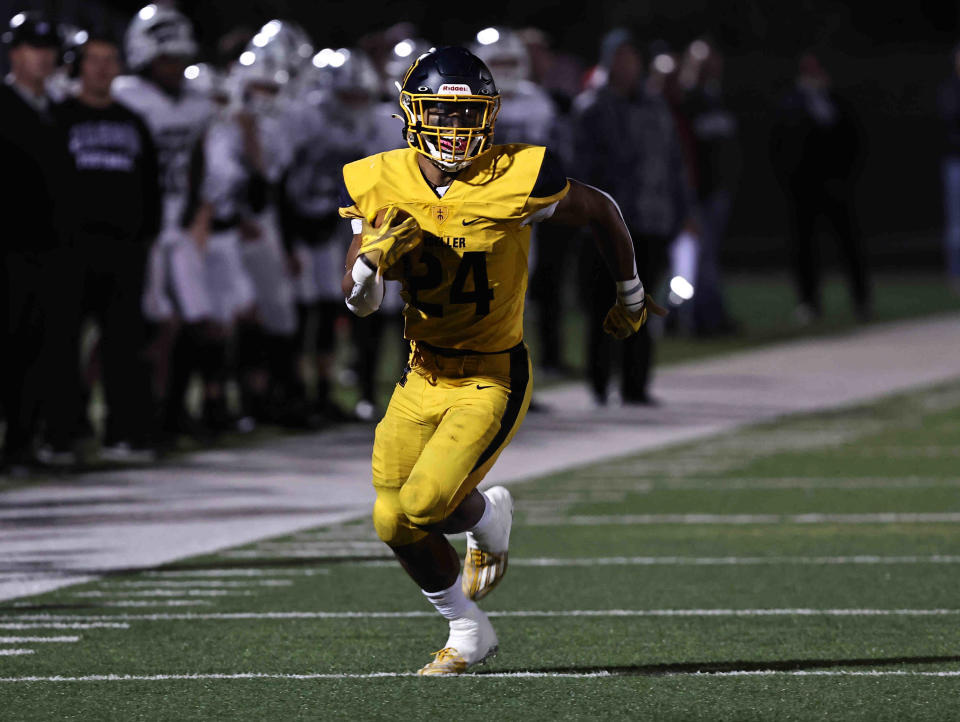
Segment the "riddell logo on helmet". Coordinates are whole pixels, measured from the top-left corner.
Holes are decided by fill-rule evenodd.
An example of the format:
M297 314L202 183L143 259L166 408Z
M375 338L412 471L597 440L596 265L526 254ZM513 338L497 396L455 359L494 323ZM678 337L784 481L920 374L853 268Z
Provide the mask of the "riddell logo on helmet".
M461 84L444 84L439 87L437 93L438 95L445 94L454 95L467 94L471 94L471 90L469 86Z

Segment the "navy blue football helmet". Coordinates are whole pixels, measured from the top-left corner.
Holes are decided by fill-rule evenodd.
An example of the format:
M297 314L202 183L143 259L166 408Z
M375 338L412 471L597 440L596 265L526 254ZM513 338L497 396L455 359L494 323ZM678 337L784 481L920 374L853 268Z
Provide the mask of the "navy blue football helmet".
M432 50L420 56L406 72L400 87L399 102L405 116L404 137L410 146L446 171L455 172L469 165L473 160L492 146L494 125L500 106L500 95L489 69L479 58L463 47L451 46Z

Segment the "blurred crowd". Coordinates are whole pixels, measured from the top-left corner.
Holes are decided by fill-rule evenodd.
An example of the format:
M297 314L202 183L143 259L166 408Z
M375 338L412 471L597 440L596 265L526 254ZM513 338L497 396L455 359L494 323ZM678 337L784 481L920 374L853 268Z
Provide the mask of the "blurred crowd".
M5 194L2 276L4 463L9 471L29 473L36 465L74 467L91 459L148 461L187 438L201 444L265 425L299 429L378 419L377 361L385 356L404 364L400 289L391 281L382 312L365 319L347 316L339 287L351 226L339 216L342 165L357 158L406 145L396 111L397 79L433 43L407 22L360 38L351 48L318 48L298 23L274 18L256 30L236 29L222 36L214 58L200 58L191 21L168 4L150 4L135 13L122 39L71 26L35 12L17 13L2 36L12 71L0 89L0 139L10 191ZM484 28L464 42L489 65L502 95L495 142L548 144L568 167L568 175L613 195L636 241L642 281L674 309L665 326L616 343L599 331L614 288L591 242L545 225L534 230L529 291L541 372L546 378L568 376L564 316L577 303L586 315L587 380L598 404L607 403L614 377L622 403L655 404L648 391L656 333L711 337L739 332L725 301L719 259L742 167L737 119L723 96L724 55L708 36L676 49L615 27L601 39L592 65L552 47L548 35L535 29ZM801 61L796 90L782 100L770 153L792 207L798 295L803 315L819 314L819 279L813 240L812 218L826 214L842 241L858 314L870 316L869 287L848 193L858 159L857 126L847 107L829 91L828 76L812 56ZM335 392L348 376L358 401L345 405Z

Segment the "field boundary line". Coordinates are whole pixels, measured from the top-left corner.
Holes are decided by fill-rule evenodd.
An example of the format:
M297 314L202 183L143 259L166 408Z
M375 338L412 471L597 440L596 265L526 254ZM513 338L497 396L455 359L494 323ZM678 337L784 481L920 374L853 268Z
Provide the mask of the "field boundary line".
M648 514L550 516L538 517L532 514L524 522L524 526L578 526L698 524L737 525L766 524L840 524L929 523L960 523L960 512L914 513L882 512L876 513L842 514L820 513L788 514Z
M459 675L471 679L538 678L584 678L665 677L727 678L732 677L770 676L817 677L827 676L844 677L960 677L960 670L929 671L915 670L775 670L771 669L710 672L672 671L658 671L646 674L619 671L571 672L495 672ZM216 673L192 674L123 675L49 676L0 677L0 683L47 683L186 681L235 680L305 680L381 679L418 678L417 672L374 672L370 673Z
M760 608L756 609L702 608L685 609L609 609L587 610L495 610L486 612L488 616L499 618L626 617L718 617L817 616L839 617L850 616L945 616L960 615L960 608L932 608L920 609L898 608L887 609L873 608ZM414 611L321 611L178 613L61 616L31 615L9 615L0 619L24 622L66 622L72 619L81 622L92 622L115 620L126 622L143 621L214 621L332 619L408 619L423 618L436 619L435 611L418 610Z

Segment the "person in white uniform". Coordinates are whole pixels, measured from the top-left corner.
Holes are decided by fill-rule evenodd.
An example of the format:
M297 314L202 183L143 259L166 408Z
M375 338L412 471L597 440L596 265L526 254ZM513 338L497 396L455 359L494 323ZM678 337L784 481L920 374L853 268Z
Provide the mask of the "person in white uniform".
M394 105L387 107L379 102L379 79L371 60L358 49L323 49L316 55L314 64L304 72L297 96L297 147L283 185L283 232L298 260L300 271L297 281L301 339L304 345L311 328L314 344L309 353L314 366L315 388L312 412L325 422L349 419L352 415L331 401L336 340L335 326L343 316L341 283L344 252L353 237L353 228L337 214L341 201L341 169L345 164L379 151L402 147L401 124L391 117ZM357 371L362 400L369 403L373 393L375 368L366 361L376 361L376 354L369 354L369 344L380 339L382 322L360 318L353 326L358 365ZM402 305L397 288L391 288L390 302L398 312ZM369 407L362 403L356 410L362 412Z
M213 311L207 289L201 248L187 230L192 220L183 217L187 199L190 156L215 113L215 106L208 97L192 91L185 82L184 72L197 50L191 22L174 8L150 4L142 8L129 23L124 40L124 48L131 75L121 76L114 81L112 92L116 99L139 114L146 122L158 151L163 212L162 229L150 252L143 302L145 317L156 325L153 345L155 390L164 400L162 425L165 431L185 431L186 415L183 398L193 369L206 363L205 340L208 334L206 327Z

